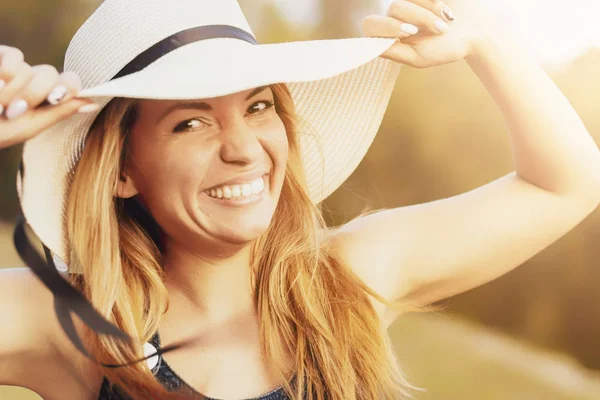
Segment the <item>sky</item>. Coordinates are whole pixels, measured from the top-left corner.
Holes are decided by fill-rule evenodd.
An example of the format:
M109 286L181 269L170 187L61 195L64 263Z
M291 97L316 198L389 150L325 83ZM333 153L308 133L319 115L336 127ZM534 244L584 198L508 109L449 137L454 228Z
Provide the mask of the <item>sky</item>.
M464 0L468 1L488 1L500 18L505 20L507 29L516 30L524 43L542 64L550 66L561 66L593 48L600 48L600 0ZM319 20L318 10L318 0L268 0L277 6L291 22L304 25L309 25ZM381 13L385 10L391 0L381 0Z

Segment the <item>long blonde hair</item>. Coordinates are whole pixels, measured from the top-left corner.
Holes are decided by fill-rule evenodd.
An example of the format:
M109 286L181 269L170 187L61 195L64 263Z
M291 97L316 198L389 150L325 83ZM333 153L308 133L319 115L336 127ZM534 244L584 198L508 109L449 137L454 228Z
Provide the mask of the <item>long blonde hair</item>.
M282 192L270 228L254 243L252 265L253 286L260 325L261 346L267 363L273 367L291 399L300 400L305 398L313 400L396 399L410 387L400 369L384 326L380 322L369 296L389 305L387 301L368 288L351 270L332 254L324 235L327 229L320 210L309 198L298 143L293 102L286 85L272 85L276 109L285 126L289 142L289 155ZM104 363L125 363L142 357L141 344L149 340L157 330L162 316L168 306L160 246L151 234L151 230L128 211L125 201L114 196L126 160L128 135L136 114L136 100L118 98L111 101L96 120L87 138L84 151L71 180L66 213L66 228L70 252L68 261L84 271L81 275L73 275L71 281L104 316L140 342L130 345L87 330L85 339L91 353ZM144 362L116 369L104 368L106 378L133 399L161 398L187 398L178 393L166 392ZM290 353L294 358L293 371L286 362ZM289 383L293 375L295 384Z

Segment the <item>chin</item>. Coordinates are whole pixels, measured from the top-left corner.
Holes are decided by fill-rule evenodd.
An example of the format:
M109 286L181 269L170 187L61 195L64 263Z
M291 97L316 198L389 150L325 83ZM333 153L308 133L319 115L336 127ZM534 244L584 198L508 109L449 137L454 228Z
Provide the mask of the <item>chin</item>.
M261 205L251 210L244 211L240 210L215 215L209 219L202 219L200 225L206 233L222 242L240 245L247 244L259 238L266 233L269 228L273 218L275 210L275 206L271 201L267 201Z
M228 205L214 204L212 199L204 199L204 204L207 208L201 209L196 220L199 226L205 233L221 242L239 245L247 244L254 241L264 234L269 228L275 212L276 207L276 203L271 196L268 195L253 204L233 207Z
M229 228L221 229L214 236L221 240L221 241L237 245L243 245L248 244L256 240L266 233L269 227L269 222L263 224L251 226L239 226L239 228L234 230Z

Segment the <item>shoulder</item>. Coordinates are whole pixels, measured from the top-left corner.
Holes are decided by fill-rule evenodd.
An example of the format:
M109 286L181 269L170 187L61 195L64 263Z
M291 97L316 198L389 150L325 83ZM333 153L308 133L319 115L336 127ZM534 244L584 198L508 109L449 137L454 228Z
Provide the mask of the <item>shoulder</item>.
M53 312L52 296L30 270L25 268L0 269L0 314L4 322L0 325L0 347L0 353L4 356L11 357L19 354L49 357L52 352L52 322L50 317Z
M63 331L55 314L53 294L44 286L29 268L0 269L0 315L3 320L0 326L0 384L20 386L33 390L45 399L63 398L77 394L76 398L92 399L100 388L102 377L100 369L77 350ZM83 338L83 327L80 321L74 318L74 322L79 335Z

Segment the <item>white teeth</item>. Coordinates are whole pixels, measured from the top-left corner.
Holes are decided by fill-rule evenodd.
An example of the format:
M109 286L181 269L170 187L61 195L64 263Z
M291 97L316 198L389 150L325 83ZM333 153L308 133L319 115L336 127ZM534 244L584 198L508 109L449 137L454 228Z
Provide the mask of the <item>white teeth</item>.
M244 196L248 196L252 194L252 190L250 185L248 184L244 184L242 185L241 186L241 195Z
M257 194L261 192L264 188L264 182L261 178L260 180L256 180L251 183L251 185L252 193Z
M226 186L218 187L220 188L206 190L205 193L210 196L216 198L223 198L227 199L241 197L247 197L256 194L261 193L265 187L265 183L262 177L247 183L236 185Z

